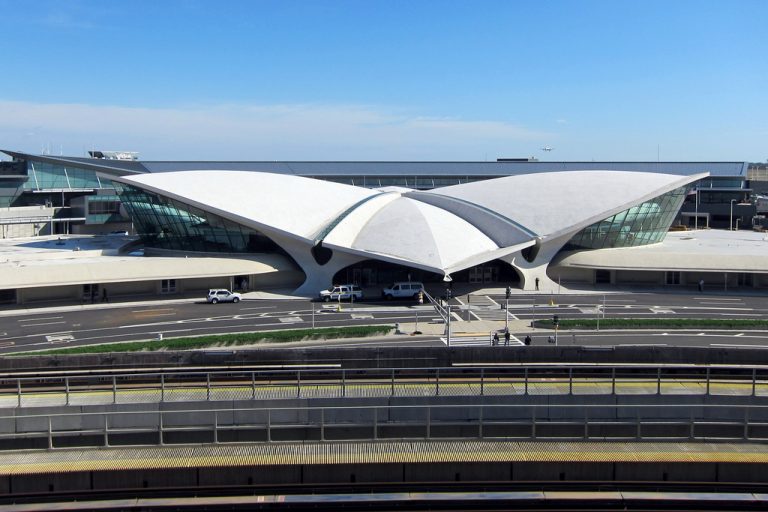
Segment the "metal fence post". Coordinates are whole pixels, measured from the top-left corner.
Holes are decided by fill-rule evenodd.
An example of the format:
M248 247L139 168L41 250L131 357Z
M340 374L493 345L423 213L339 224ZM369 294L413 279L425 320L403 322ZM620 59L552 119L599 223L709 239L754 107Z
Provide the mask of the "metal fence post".
M256 389L255 372L251 372L252 381L251 384L252 390L252 394L251 399L255 401L256 395Z
M614 366L612 369L611 375L612 381L611 394L614 395L616 394L616 369Z
M162 411L158 411L158 415L159 441L159 445L162 446L164 445L163 418L163 414Z
M53 449L52 434L52 421L51 416L48 416L48 449L51 450Z
M210 402L211 393L211 389L210 372L206 372L206 389L207 393L206 400Z
M320 409L321 414L320 423L320 440L324 442L325 440L325 409L324 407Z
M17 379L17 407L21 408L22 396L21 379Z
M483 427L484 411L484 406L480 404L479 409L479 439L483 439L484 437Z
M694 441L695 437L695 430L694 415L693 408L692 410L691 408L689 418L690 416L689 423L689 439Z
M69 377L65 377L65 401L66 405L70 405L70 394Z
M480 388L480 395L483 396L484 394L484 368L481 368Z
M745 440L749 440L749 407L745 407L744 410L744 422L743 439Z
M297 370L297 398L300 398L301 396L301 370Z
M214 444L218 444L219 443L218 432L218 411L215 410L213 411L214 415L214 441L213 439Z
M390 396L393 397L394 397L395 393L395 383L394 385L395 379L395 370L394 367L391 371L391 392Z
M571 367L569 367L569 395L573 395L573 368Z
M271 442L272 441L271 434L271 409L267 409L267 442Z
M529 372L527 366L524 370L524 395L528 395L529 389Z
M113 404L117 404L116 399L117 388L116 377L114 374L112 377L112 384L113 400Z
M160 374L161 382L161 394L160 401L163 402L164 402L165 389L165 382L164 373L162 373Z
M710 373L710 369L708 366L706 369L706 395L709 396L710 394L710 377L711 377Z
M109 447L109 427L108 423L109 417L108 413L104 413L104 447Z
M656 394L659 395L661 394L661 367L657 368L657 389Z
M752 371L752 396L756 396L756 368L753 368Z
M374 407L373 409L374 415L374 429L373 427L374 440L378 440L378 407Z
M436 369L435 388L435 396L439 396L440 394L440 369L438 368Z
M427 416L426 435L426 439L429 440L431 439L431 413L432 407L433 406L429 405L426 408Z
M342 369L342 387L341 385L342 391L342 397L346 397L346 380L345 369Z

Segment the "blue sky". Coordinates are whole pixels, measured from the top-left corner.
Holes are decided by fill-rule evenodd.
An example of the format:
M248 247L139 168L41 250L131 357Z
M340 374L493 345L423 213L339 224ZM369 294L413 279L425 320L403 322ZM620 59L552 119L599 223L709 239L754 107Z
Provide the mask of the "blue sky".
M139 151L141 159L330 160L493 160L499 157L535 157L545 160L764 160L768 159L768 2L763 0L725 1L374 1L204 1L140 0L0 1L4 29L0 45L4 68L0 91L0 148L79 155L92 148Z

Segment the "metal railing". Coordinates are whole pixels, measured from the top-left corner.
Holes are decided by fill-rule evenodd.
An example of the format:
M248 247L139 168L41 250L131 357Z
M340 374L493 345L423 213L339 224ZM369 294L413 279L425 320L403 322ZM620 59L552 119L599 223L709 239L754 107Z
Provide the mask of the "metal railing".
M362 369L302 369L259 371L189 372L166 372L133 374L29 377L23 378L0 377L0 408L40 405L75 405L204 400L293 399L312 398L442 396L575 395L619 395L768 396L768 368L743 366L667 366L535 365L531 366Z
M0 417L0 450L140 445L165 445L201 443L370 441L391 440L568 440L635 441L768 441L768 406L679 404L661 405L510 405L482 404L432 405L296 407L117 411L44 415L17 415Z

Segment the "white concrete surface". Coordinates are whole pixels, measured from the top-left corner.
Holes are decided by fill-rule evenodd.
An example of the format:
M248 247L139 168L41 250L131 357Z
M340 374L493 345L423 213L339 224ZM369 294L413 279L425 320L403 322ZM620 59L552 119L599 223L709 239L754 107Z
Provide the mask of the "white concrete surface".
M697 230L699 231L669 232L662 243L639 247L606 249L572 252L557 263L561 266L587 268L673 271L684 271L768 273L768 234L744 230L737 231L717 230Z

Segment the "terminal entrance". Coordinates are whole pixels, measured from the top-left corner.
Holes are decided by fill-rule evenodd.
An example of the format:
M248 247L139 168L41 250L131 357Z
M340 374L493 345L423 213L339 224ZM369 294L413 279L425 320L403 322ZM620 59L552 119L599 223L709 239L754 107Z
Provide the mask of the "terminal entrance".
M505 286L520 286L520 276L512 266L505 262L500 260L495 260L479 265L451 274L452 279L454 283L465 283L477 285L493 284L497 285L501 284Z
M413 281L425 283L444 283L443 275L409 267L375 260L366 260L345 268L334 274L333 284L353 284L363 287L372 287L389 285L394 282ZM521 281L518 273L512 266L502 260L495 260L476 266L451 274L452 282L472 285L499 284L506 286L520 286Z
M333 284L353 284L363 287L372 287L385 286L400 281L412 281L425 283L443 283L443 275L392 263L373 260L366 260L345 268L334 274Z

